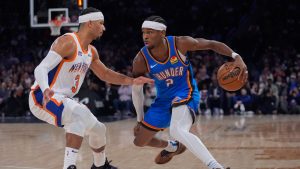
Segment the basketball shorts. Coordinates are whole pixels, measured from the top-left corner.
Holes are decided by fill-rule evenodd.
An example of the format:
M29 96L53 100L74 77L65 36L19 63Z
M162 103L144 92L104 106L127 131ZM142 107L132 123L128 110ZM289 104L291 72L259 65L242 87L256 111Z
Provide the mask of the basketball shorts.
M195 119L195 115L198 111L200 96L198 97L192 97L190 100L186 101L180 99L182 98L177 98L176 102L176 105L173 98L173 100L161 99L157 98L147 111L142 122L143 126L150 130L157 131L161 131L170 126L171 117L172 113L172 107L178 106L183 104L187 105L189 109L193 119ZM177 104L177 102L180 103L182 104Z
M80 136L84 136L85 132L92 128L98 121L96 117L90 111L86 106L72 99L62 95L54 94L50 100L44 108L42 104L43 98L42 90L38 89L39 90L34 90L30 92L29 97L29 107L33 115L39 119L55 126L59 127L63 127L66 131Z

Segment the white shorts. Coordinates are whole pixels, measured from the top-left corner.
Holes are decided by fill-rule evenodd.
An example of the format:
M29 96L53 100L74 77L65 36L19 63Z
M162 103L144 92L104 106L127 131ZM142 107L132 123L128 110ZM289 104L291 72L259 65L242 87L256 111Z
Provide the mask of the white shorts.
M51 99L44 108L42 105L43 96L40 90L35 91L31 91L29 95L29 107L33 115L41 120L53 125L65 128L66 132L75 134L83 137L98 121L96 117L92 113L86 106L70 98L58 94L54 94Z

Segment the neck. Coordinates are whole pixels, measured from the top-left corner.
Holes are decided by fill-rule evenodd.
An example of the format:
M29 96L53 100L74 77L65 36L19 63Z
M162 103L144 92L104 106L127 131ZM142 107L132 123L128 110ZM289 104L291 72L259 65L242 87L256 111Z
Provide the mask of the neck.
M77 33L77 35L79 38L79 42L84 49L85 50L89 49L88 48L88 46L93 40L93 39L88 33L88 31L83 31L79 30Z
M161 39L163 40L153 48L152 47L151 52L153 56L154 57L159 60L165 60L166 58L167 56L168 58L168 48L166 43L167 43L165 39Z

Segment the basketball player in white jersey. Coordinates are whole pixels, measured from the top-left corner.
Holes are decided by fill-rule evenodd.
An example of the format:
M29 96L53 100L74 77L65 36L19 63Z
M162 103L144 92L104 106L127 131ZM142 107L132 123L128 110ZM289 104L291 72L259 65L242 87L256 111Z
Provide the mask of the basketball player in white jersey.
M152 80L144 77L140 77L134 79L110 70L100 61L98 53L95 47L89 44L94 40L100 38L105 30L104 23L104 16L98 9L92 8L88 8L83 10L79 17L80 24L78 33L68 33L56 39L47 55L43 60L36 68L34 72L36 81L32 87L29 98L29 104L31 112L38 118L48 123L65 129L66 133L66 145L63 169L76 169L76 163L77 155L83 139L85 135L89 136L89 144L93 152L93 156L94 162L91 169L116 169L116 167L110 165L106 158L104 150L106 143L106 129L103 123L99 122L86 106L75 101L72 98L79 90L83 82L86 73L89 67L94 72L96 76L102 80L113 84L126 85L139 85L152 82Z

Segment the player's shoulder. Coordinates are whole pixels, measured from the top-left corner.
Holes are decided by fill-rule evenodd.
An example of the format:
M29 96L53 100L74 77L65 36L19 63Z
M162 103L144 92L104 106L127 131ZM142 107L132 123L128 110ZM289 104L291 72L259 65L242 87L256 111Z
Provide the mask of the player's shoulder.
M94 60L100 57L99 56L99 55L97 50L95 46L90 44L91 45L89 45L93 56L93 60Z
M175 38L178 42L187 41L193 38L190 36L175 36Z
M144 62L144 58L142 54L142 51L139 51L134 58L133 63L137 63Z
M70 36L63 35L59 37L54 41L54 42L51 47L51 49L55 51L61 55L62 56L72 56L75 52L76 54L77 45L74 39Z
M77 46L75 41L73 37L69 35L63 35L59 37L54 41L53 45L55 45L66 48L72 48Z

